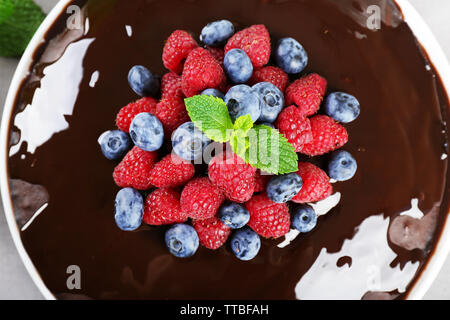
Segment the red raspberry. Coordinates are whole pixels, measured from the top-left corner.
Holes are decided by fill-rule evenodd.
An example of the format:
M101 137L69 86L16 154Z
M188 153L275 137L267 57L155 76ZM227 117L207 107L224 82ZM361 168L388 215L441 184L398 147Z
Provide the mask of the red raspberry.
M250 220L248 224L256 233L266 238L278 238L288 233L290 229L290 214L286 204L278 204L271 201L264 193L253 197L250 201L246 203L246 207L250 214Z
M151 187L150 174L157 159L157 153L144 151L135 146L131 151L129 151L120 164L115 169L113 175L114 180L117 185L122 188L129 187L139 190L146 190Z
M254 25L250 27L245 29L238 32L229 39L225 47L225 54L232 49L237 48L242 50L246 52L255 68L259 68L267 64L270 58L271 50L270 36L267 28L263 25Z
M181 76L180 76L175 73L171 72L166 74L162 77L161 84L161 99L163 99L173 97L177 97L183 99L184 95L181 86Z
M223 89L226 81L225 73L220 65L210 52L202 48L197 48L191 52L187 58L182 75L182 88L186 97L191 97L200 93L207 88Z
M206 48L219 63L223 69L224 66L224 59L225 53L223 49L219 48L212 47L206 46Z
M205 247L209 249L215 250L219 248L224 245L228 238L231 232L231 228L222 223L217 217L213 217L205 220L194 220L192 224L197 232L199 238L199 242Z
M185 161L176 155L174 154L170 154L165 157L159 162L155 165L150 175L150 180L152 184L156 187L175 187L183 185L193 178L195 171L194 165L190 162Z
M276 86L284 93L289 83L289 78L287 74L281 69L277 67L271 66L264 67L254 70L252 77L250 80L250 85L254 85L261 82L267 82L271 83Z
M201 220L210 218L215 216L219 208L225 199L223 194L220 189L212 184L208 178L204 177L202 178L197 178L189 182L184 188L181 195L181 207L183 212L190 218Z
M183 63L189 54L192 50L198 47L198 44L188 32L181 30L176 30L170 35L165 44L163 51L162 59L165 67L171 71L180 74L183 68Z
M116 124L119 129L123 131L128 133L131 123L135 116L141 113L148 112L154 114L156 110L157 101L150 97L145 97L133 103L131 103L121 109L118 114L116 118Z
M273 176L271 175L266 174L262 174L260 170L257 170L255 176L255 186L254 191L255 193L264 192L266 189L267 184L269 181Z
M312 140L301 147L299 151L305 155L314 156L322 155L340 148L348 142L348 134L346 129L341 125L337 123L330 117L323 115L318 115L311 118L310 121L311 122Z
M313 138L311 128L310 120L304 115L300 111L296 106L291 106L284 109L279 115L275 125L278 129L294 147L296 152L299 152L302 146L306 143L311 142Z
M332 187L329 178L325 172L319 168L312 164L304 162L305 163L299 163L298 168L299 169L297 173L301 177L303 181L303 185L301 190L292 200L293 202L300 203L305 203L316 202L324 199L328 197L332 194Z
M180 193L170 188L162 188L154 190L146 199L143 221L150 225L164 225L178 223L182 223L187 220L187 216L181 211L180 200Z
M183 99L176 97L170 97L163 99L157 104L156 109L156 115L163 125L165 133L165 138L169 139L173 131L177 129L180 125L186 122L190 121Z
M210 162L208 171L211 182L222 190L228 200L240 203L243 203L249 200L253 196L255 186L254 182L256 169L246 163L234 153L229 152L221 154L213 158Z
M293 104L297 105L301 112L307 116L315 114L319 109L326 91L327 85L327 81L323 78L316 74L311 74L307 76L297 80L290 85L286 90L286 104L289 105Z

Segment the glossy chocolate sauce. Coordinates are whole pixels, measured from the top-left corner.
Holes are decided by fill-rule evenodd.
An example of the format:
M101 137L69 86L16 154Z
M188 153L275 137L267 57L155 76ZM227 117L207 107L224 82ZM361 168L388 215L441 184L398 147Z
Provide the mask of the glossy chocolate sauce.
M366 28L368 1L330 0L189 0L91 0L75 2L83 8L82 30L64 31L68 15L63 13L47 35L47 41L35 54L35 63L31 74L20 90L11 124L12 128L9 167L10 178L23 181L44 187L49 196L48 205L21 234L24 245L46 285L58 297L64 298L127 299L311 299L315 298L384 299L404 298L432 253L448 211L447 190L446 128L448 101L440 81L409 28L401 19L401 13L391 1L370 1L381 5L383 14L381 30L373 31ZM222 18L231 20L240 28L254 24L265 24L271 33L273 44L280 37L293 36L308 50L310 61L306 73L316 72L328 79L330 91L339 90L355 95L361 103L362 112L358 120L346 126L351 138L345 148L355 156L359 167L355 178L347 182L333 184L339 204L320 218L316 230L291 241L264 239L260 254L250 262L238 261L226 246L216 251L200 248L194 257L184 260L171 256L165 247L163 237L165 228L142 227L138 232L122 232L116 227L113 216L115 195L119 189L113 182L112 173L116 164L105 159L96 142L102 132L114 128L114 119L120 108L137 98L127 84L127 72L133 65L141 64L162 75L165 71L161 59L164 41L174 29L186 29L198 35L205 23ZM70 264L81 267L81 290L70 290L66 288L67 268ZM325 156L317 162L327 162Z

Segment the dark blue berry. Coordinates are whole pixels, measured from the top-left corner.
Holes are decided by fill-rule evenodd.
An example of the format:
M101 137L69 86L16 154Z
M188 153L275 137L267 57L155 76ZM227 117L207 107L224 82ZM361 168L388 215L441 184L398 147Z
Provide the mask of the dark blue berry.
M160 78L157 76L152 74L148 69L143 66L133 66L129 72L128 77L128 81L131 88L139 95L143 97L154 96L158 96L160 89Z
M277 118L284 106L284 95L276 86L271 83L267 82L260 82L252 87L259 93L261 100L261 115L258 121L273 123Z
M200 40L205 44L213 47L218 46L223 44L234 34L235 30L233 25L230 21L226 20L221 20L213 22L206 25L201 31Z
M191 226L184 224L176 224L166 231L165 236L165 243L171 254L179 258L187 258L193 256L197 250L199 245L199 239L195 229Z
M313 208L307 205L302 205L297 207L294 211L292 218L292 226L301 233L305 233L309 232L314 229L317 223L317 216Z
M296 74L302 72L308 64L308 56L304 48L299 42L292 38L282 38L278 43L275 54L275 58L278 66L282 69L287 73L292 74Z
M267 195L273 202L278 203L285 203L293 199L300 191L303 185L302 178L298 174L294 173L289 173L291 174L276 176L271 179L267 185L266 189Z
M125 154L131 148L132 142L128 134L122 131L118 130L114 130L110 131L106 131L99 137L98 142L105 157L110 160L116 160L122 158Z
M334 92L329 95L326 100L325 105L325 112L331 117L337 121L344 123L349 123L355 120L360 114L360 104L358 100L353 96L349 94L341 92Z
M250 87L246 85L238 85L231 88L230 89L225 96L225 103L226 103L231 117L234 121L238 118L245 115L249 114L253 122L256 122L259 118L261 114L261 106L260 99L258 94L255 90Z
M163 127L161 123L157 117L149 113L139 113L133 120L130 126L130 135L132 140L136 146L143 150L148 151L155 151L160 149L163 143L164 139L164 134Z
M204 149L211 143L211 139L207 138L205 134L195 127L194 122L186 122L176 129L172 135L172 145L174 153L184 160L191 161L202 158L203 153Z
M236 231L231 238L231 249L238 259L245 261L249 261L256 257L259 252L261 245L261 241L259 236L253 231L247 228Z
M117 225L121 230L128 231L132 231L138 229L141 225L143 217L144 211L144 203L141 194L137 191L131 188L124 188L119 191L116 196L115 203L115 220Z
M331 156L330 161L328 166L328 170L330 178L339 181L345 181L349 180L354 177L357 170L357 163L353 156L348 152L343 150L339 150L334 152Z
M224 94L220 91L216 89L205 89L201 94L201 95L205 95L214 97L221 98L223 100L225 98Z
M240 204L232 202L228 202L220 207L218 214L219 218L224 224L233 229L239 229L243 227L248 223L250 219L250 215L248 211L245 207Z
M251 78L253 71L253 66L251 61L247 54L243 50L239 49L233 49L226 53L224 60L224 68L226 72L228 77L233 83L238 84L245 83Z

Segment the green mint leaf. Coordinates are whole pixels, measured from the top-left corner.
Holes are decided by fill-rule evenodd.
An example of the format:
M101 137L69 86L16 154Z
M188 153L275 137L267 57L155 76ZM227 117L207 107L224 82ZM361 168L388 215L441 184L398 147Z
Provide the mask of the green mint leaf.
M248 132L253 126L254 125L250 115L240 116L235 122L234 127L235 130L239 130L243 132L246 135Z
M21 55L39 26L45 17L45 16L40 7L35 4L32 0L0 0L0 56L11 57L17 57Z
M243 158L245 157L245 153L249 147L249 140L247 136L248 132L253 126L253 122L250 115L246 115L240 117L236 120L234 125L234 129L231 135L230 144L232 148L234 153Z
M11 0L0 0L0 24L11 16L14 10L14 5Z
M205 133L208 138L214 141L224 143L230 140L230 134L234 128L233 124L228 112L228 109L225 103L222 99L210 96L202 95L198 95L193 97L185 99L185 102L188 113L192 121L196 126L198 128Z
M252 166L272 174L285 174L298 171L298 157L293 146L288 141L285 137L276 130L264 125L258 125L248 132L249 146L245 154L244 160Z

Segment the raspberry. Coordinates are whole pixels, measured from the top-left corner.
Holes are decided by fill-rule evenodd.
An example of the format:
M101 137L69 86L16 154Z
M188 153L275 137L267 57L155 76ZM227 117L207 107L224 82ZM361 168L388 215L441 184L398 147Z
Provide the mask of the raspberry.
M323 78L316 74L311 74L307 76L297 80L290 85L286 90L286 104L289 105L293 104L297 105L299 109L304 115L309 116L315 114L319 109L324 96L326 92L327 85L327 81Z
M303 185L301 190L292 200L293 202L300 203L305 203L316 202L324 199L328 197L332 194L332 187L329 178L325 172L321 169L310 163L305 162L299 163L298 168L299 169L297 173L301 177L303 181Z
M162 77L161 84L161 99L163 99L173 97L184 98L184 95L181 86L181 76L180 76L175 73L171 72L166 74Z
M159 119L163 125L165 133L165 138L169 139L173 131L177 129L180 125L186 122L190 121L183 99L176 97L169 97L164 99L163 99L157 104L156 109L156 115Z
M150 97L145 97L133 103L131 103L121 109L118 114L116 118L116 124L119 129L123 131L128 133L132 121L137 114L147 112L154 114L156 110L157 101Z
M180 74L183 68L183 63L184 61L192 50L198 47L198 44L188 32L181 30L176 30L170 35L165 44L163 51L162 59L165 67L171 71Z
M226 81L225 73L219 63L212 55L212 54L205 49L201 48L197 48L191 52L187 58L182 75L182 89L186 97L191 97L202 92L204 90L208 88L223 89Z
M301 147L299 151L305 155L314 156L322 155L340 148L348 142L348 134L346 129L341 125L337 123L330 117L323 115L319 115L310 119L312 135L312 140Z
M261 67L267 64L270 58L271 50L270 36L267 28L263 25L254 25L250 27L240 31L231 37L225 47L225 53L231 50L236 48L241 49L246 52L252 62L253 66L257 68Z
M189 182L184 188L181 195L181 207L183 212L190 218L201 220L210 218L216 215L219 208L225 199L223 194L220 189L212 184L208 178L204 177L202 178L197 178Z
M154 191L146 198L143 221L150 225L164 225L178 223L182 223L187 220L187 216L182 213L180 205L180 193L170 188L161 188Z
M212 47L206 46L206 48L219 63L223 69L224 66L224 59L225 53L223 49L219 48Z
M256 169L246 163L234 153L224 153L215 157L210 161L208 171L211 182L222 190L228 200L240 203L243 203L249 200L253 196L255 186L254 182Z
M269 181L269 180L274 176L266 174L262 174L260 170L257 170L255 176L255 185L254 192L257 193L265 191L267 184Z
M150 174L157 159L157 153L144 151L135 146L131 151L129 151L120 164L115 169L113 175L114 180L117 185L122 188L129 187L139 190L146 190L151 187Z
M276 126L278 129L294 147L296 152L299 152L304 144L311 142L313 138L311 128L310 120L304 115L300 111L296 106L291 106L284 109L280 114L276 122Z
M278 204L271 201L264 193L253 197L250 201L246 203L246 207L250 214L250 220L248 224L256 233L266 238L278 238L288 233L290 229L290 216L288 208L286 204Z
M213 217L205 220L194 220L192 224L197 232L199 239L200 243L205 247L209 249L215 250L219 248L224 245L228 238L231 232L231 228L222 223L217 217Z
M249 82L251 86L261 82L267 82L271 83L276 86L284 93L289 83L289 78L287 74L281 69L277 67L271 66L264 67L254 70L252 77Z
M193 164L182 159L174 154L170 154L165 157L159 162L155 165L150 175L150 180L152 184L156 187L176 187L184 184L191 180L195 173L195 169Z

